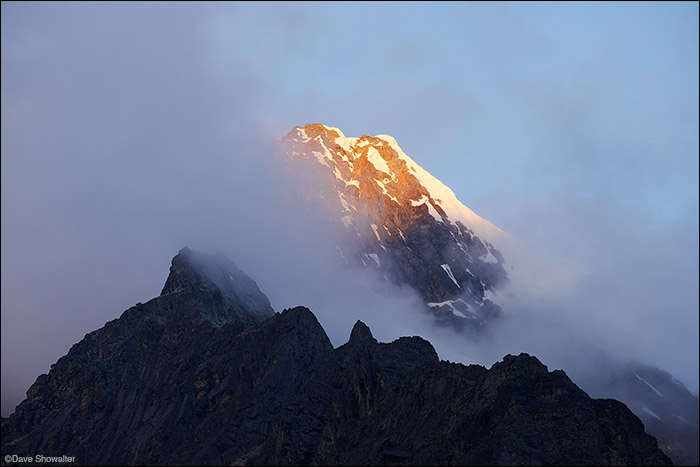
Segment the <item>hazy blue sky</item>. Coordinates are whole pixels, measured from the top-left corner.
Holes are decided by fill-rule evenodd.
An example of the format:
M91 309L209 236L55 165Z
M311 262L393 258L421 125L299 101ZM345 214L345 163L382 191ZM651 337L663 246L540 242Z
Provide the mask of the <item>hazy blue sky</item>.
M697 2L525 3L69 3L2 2L2 415L9 414L32 382L77 341L136 302L158 295L172 256L184 245L225 249L259 283L278 309L296 304L300 287L283 287L289 269L265 252L271 243L286 245L284 223L269 220L280 213L262 207L278 193L270 169L273 140L297 125L316 121L340 128L349 136L392 134L408 155L452 188L466 205L523 241L536 260L527 264L540 272L541 284L532 286L575 325L598 336L603 345L625 357L645 359L670 371L698 393L698 6ZM336 345L344 327L334 328L332 313L317 310Z

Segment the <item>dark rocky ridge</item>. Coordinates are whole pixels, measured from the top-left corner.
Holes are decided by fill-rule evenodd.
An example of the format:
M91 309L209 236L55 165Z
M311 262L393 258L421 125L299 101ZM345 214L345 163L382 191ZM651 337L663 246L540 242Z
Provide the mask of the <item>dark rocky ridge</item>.
M560 371L551 372L535 358L527 355L509 356L489 370L477 365L467 366L440 361L431 344L418 337L405 337L388 344L377 342L363 322L355 324L348 343L334 350L321 325L307 308L300 307L273 314L268 302L253 281L226 261L183 249L175 259L161 296L126 310L121 317L87 335L32 385L25 399L2 425L2 455L72 455L80 465L202 465L257 464L512 465L671 465L637 417L618 401L591 399Z
M360 340L351 338L348 343L335 350L331 361L302 388L301 394L287 404L273 425L273 435L252 459L254 464L291 465L643 465L657 463L670 466L670 461L661 453L652 437L643 432L643 425L621 402L608 399L591 399L561 371L550 372L534 357L524 354L507 356L489 370L479 365L466 366L438 360L430 343L419 338L402 338L389 344L377 343L370 335Z
M698 465L700 456L699 449L699 398L690 393L687 388L668 373L655 367L637 362L631 362L626 364L610 364L606 375L600 375L585 387L593 395L603 395L623 401L643 422L647 431L657 438L659 446L671 458L675 465Z

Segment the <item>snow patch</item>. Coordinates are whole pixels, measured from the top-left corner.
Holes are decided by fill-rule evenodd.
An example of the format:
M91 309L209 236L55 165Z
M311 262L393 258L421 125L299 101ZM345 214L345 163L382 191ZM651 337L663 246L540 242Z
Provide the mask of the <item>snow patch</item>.
M402 231L403 230L398 229L399 234L402 240L405 242L407 241Z
M495 304L501 306L501 305L500 301L496 295L492 290L488 289L485 288L484 293L484 298L485 300L489 300Z
M352 148L355 143L359 138L350 137L346 137L340 129L335 127L330 127L325 125L321 125L328 131L335 132L339 135L334 140L338 145L346 151L352 153Z
M301 138L302 142L308 142L310 139L304 129L300 127L297 128L297 133L300 138Z
M324 154L317 151L311 151L311 152L321 164L330 168L331 167L329 163L327 161L329 158L327 154ZM335 176L338 177L338 175Z
M650 409L648 407L644 406L643 408L642 406L642 411L643 411L652 416L660 421L662 421L662 419L654 412Z
M371 226L373 230L378 241L381 242L381 238L378 232L379 229L378 228L376 225L377 224L372 223Z
M442 216L439 214L433 205L432 202L428 201L430 202L426 203L428 207L429 213L431 216L440 222L443 222Z
M374 180L377 184L382 190L383 194L387 196L398 204L400 204L400 203L396 197L389 194L385 186L385 182L380 181L378 180Z
M370 253L366 255L371 258L372 258L377 265L377 267L381 267L381 264L377 254L373 253Z
M507 237L506 233L478 215L459 201L453 191L420 166L407 155L402 150L394 138L388 135L376 135L376 137L388 143L401 159L405 161L409 171L413 172L421 185L426 188L430 195L440 206L447 215L448 219L454 223L460 221L475 232L482 239L488 239L490 243L497 245L492 239Z
M455 277L452 272L450 267L449 264L441 264L441 266L445 271L453 282L460 288L461 288Z
M385 160L381 156L379 152L373 147L369 147L367 154L367 157L370 163L377 169L387 174L392 174Z
M468 317L461 312L450 305L452 309L452 313L456 316L464 318L466 318Z
M344 210L345 211L350 212L353 210L357 211L354 207L347 202L343 193L339 193L339 199Z
M426 304L432 308L439 308L443 306L448 306L451 310L453 315L463 318L470 319L478 319L478 317L471 306L462 299L455 300L448 300L441 302L430 302ZM464 312L460 311L455 305L456 304L461 303L466 309L466 310L469 315L465 315Z
M438 307L446 306L450 307L451 310L454 315L460 317L465 318L469 318L453 306L453 301L451 300L446 300L448 301L438 302L429 302L427 305L432 308L433 307L440 308Z
M334 165L333 171L334 171L335 178L344 182L345 182L345 180L339 170L337 166L338 165Z
M428 201L428 197L425 195L424 195L418 200L409 200L411 201L411 205L415 207L420 205L423 204Z
M660 397L670 402L671 402L668 398L659 391L651 384L646 380L638 375L639 374L634 373L637 378L641 381L643 382L652 389L652 391Z
M413 207L414 206L418 206L423 204L427 204L430 215L438 221L442 222L443 220L442 218L436 210L431 203L429 198L424 194L418 201L414 200L410 200Z
M469 255L466 245L462 244L464 243L460 241L456 241L457 244L460 249L467 255Z
M498 263L498 261L495 257L491 252L489 248L487 246L487 253L486 253L480 257L481 260L488 263Z

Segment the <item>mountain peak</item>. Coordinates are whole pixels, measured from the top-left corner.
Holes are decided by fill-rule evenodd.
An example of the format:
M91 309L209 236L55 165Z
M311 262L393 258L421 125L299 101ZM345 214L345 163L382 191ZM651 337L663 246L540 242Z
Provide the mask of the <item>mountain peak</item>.
M321 199L326 203L333 219L344 233L337 240L338 255L347 264L376 270L384 280L413 287L425 300L426 306L440 319L462 327L479 328L487 321L500 314L500 308L493 300L498 289L507 282L503 256L495 245L507 238L507 234L477 215L458 200L453 191L421 167L401 149L395 138L387 135L347 137L340 129L317 123L294 127L283 139L287 146L287 162L307 179L299 189L302 199Z
M169 275L159 297L170 299L180 297L184 300L202 300L203 295L213 303L207 309L210 314L220 310L208 318L214 323L220 325L231 320L258 321L272 316L274 312L267 298L260 290L254 280L238 269L233 262L221 253L210 255L185 247L172 259Z
M373 343L376 345L377 341L373 336L368 326L362 321L358 320L353 327L351 332L350 337L348 342L354 345L365 345Z
M213 255L203 253L184 246L172 260L169 275L160 295L190 291L194 288L204 286L208 283L212 283L220 288L224 288L242 277L242 273L230 260L220 253Z
M501 239L507 238L507 234L490 222L480 217L458 200L453 191L424 169L403 151L394 137L383 133L375 136L346 137L340 129L319 123L313 123L293 128L283 139L289 143L318 143L324 151L318 151L312 148L311 152L321 164L332 167L331 163L337 163L338 159L334 153L338 146L347 154L341 154L341 160L348 162L366 158L374 168L391 177L391 181L396 181L401 172L407 171L430 196L427 200L413 199L411 200L427 204L429 211L437 221L444 222L445 218L455 223L459 221L476 232L483 239L497 242ZM342 174L335 173L336 177L350 183Z
M199 253L187 247L183 247L172 260L169 274L160 295L165 295L191 289L196 281L195 278L195 271L196 267L193 263L194 257Z

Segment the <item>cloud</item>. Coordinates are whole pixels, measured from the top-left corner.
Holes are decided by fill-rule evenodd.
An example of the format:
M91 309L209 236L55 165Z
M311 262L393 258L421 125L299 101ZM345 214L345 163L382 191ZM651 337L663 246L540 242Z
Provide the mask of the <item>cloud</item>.
M261 89L245 72L225 80L205 60L208 43L198 26L209 21L210 10L181 4L162 9L155 5L2 4L2 35L2 413L9 413L33 380L86 333L97 328L133 304L157 295L167 274L170 259L181 246L216 235L219 212L223 206L243 212L250 206L250 197L265 191L250 176L259 171L268 157L267 142L247 115Z
M304 303L318 315L336 345L343 342L356 318L366 321L379 339L389 340L401 334L420 334L432 341L444 359L489 363L510 352L532 349L558 366L556 349L575 336L622 357L646 358L697 388L697 237L697 98L697 49L670 46L697 43L697 24L680 27L664 15L674 34L655 29L653 54L663 65L622 46L652 29L636 28L626 42L596 22L599 40L610 45L608 55L590 51L580 35L567 35L567 9L549 10L557 21L507 5L398 9L386 6L271 4L29 4L2 2L2 414L11 412L33 380L76 342L130 306L159 294L172 256L183 246L223 251L259 283L277 309ZM521 302L488 345L466 343L445 330L436 330L414 311L413 298L402 290L376 295L366 281L333 272L331 234L311 215L279 203L286 193L285 177L274 169L274 141L296 124L320 122L339 127L349 135L389 133L420 163L449 184L467 205L519 238L530 256L507 255ZM367 34L337 34L364 20ZM493 25L507 33L499 43L487 40ZM388 12L401 19L384 29Z
M578 198L567 188L556 201L532 198L518 205L530 214L515 230L526 250L506 252L506 258L511 258L514 293L510 306L521 338L513 341L539 347L542 358L574 360L578 351L571 343L577 342L622 362L637 359L669 371L697 394L698 388L698 308L697 227L685 222L661 228L651 228L649 218L610 207L613 202L605 197L591 199L587 194ZM530 336L531 331L547 327L558 324L561 346L545 340L538 342ZM578 358L586 360L586 353L580 353ZM522 310L528 313L518 317Z

